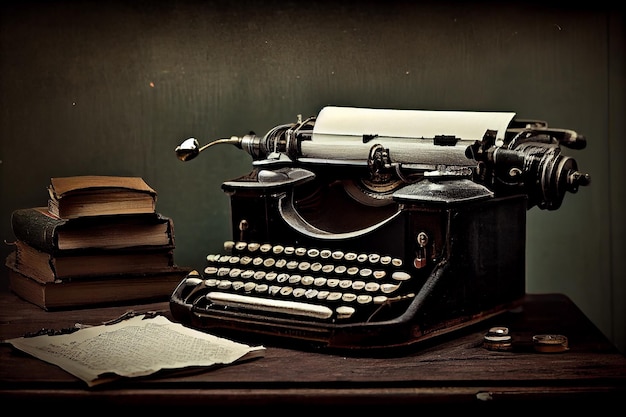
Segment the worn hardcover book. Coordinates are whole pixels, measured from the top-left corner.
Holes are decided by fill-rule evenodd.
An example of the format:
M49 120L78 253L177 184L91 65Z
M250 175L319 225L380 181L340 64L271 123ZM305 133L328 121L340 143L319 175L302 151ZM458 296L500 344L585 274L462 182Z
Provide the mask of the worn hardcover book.
M9 288L21 298L46 310L56 310L93 307L97 306L133 304L148 302L166 301L178 284L190 270L183 268L175 268L169 272L137 275L130 278L126 276L114 276L64 282L43 282L20 272L9 259L11 255L7 259L7 266L9 266Z
M148 247L169 245L174 246L174 237L173 220L159 213L153 213L120 215L92 216L69 219L61 218L49 212L47 207L34 207L14 210L11 216L11 226L16 239L24 242L37 249L47 252L89 248L114 249L144 246Z
M103 176L75 176L52 178L48 188L48 210L59 218L71 219L83 216L94 216L141 213L154 213L156 208L157 192L139 177Z
M41 251L20 240L14 242L15 248L15 266L20 272L44 282L79 280L97 276L171 272L176 270L173 254L173 248L168 246L145 249L101 250L78 250L60 251L53 253Z

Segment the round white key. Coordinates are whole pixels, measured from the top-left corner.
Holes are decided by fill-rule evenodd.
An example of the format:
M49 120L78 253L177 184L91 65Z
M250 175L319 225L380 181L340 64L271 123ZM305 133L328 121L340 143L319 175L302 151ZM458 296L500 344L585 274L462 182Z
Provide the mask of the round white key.
M345 306L340 306L336 308L337 318L340 319L345 319L350 317L354 314L355 310L353 307Z

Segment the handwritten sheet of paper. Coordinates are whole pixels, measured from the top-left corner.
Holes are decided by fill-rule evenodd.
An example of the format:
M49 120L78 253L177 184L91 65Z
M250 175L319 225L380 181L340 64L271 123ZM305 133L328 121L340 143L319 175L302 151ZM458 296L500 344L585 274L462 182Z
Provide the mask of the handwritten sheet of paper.
M230 364L236 361L263 356L265 348L261 346L253 347L189 328L177 323L173 323L163 316L147 318L142 314L114 324L86 327L72 333L52 336L46 335L5 340L18 349L44 361L54 364L86 382L90 387L115 380L121 377L135 377L151 375L157 371Z

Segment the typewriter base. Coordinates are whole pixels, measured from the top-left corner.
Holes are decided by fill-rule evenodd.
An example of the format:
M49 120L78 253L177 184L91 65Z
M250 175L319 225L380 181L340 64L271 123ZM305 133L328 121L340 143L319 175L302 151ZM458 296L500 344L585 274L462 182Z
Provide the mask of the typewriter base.
M366 352L390 352L434 342L441 338L459 333L466 329L470 329L481 323L498 316L516 310L521 304L523 298L473 315L461 316L434 324L427 329L410 322L391 325L361 326L341 329L315 328L298 323L284 324L262 321L256 316L238 313L226 314L222 312L214 315L210 313L192 314L188 311L182 311L182 305L171 302L170 307L173 316L179 318L184 317L183 322L188 326L249 343L259 343L289 348L309 350L338 351L346 353L362 354Z

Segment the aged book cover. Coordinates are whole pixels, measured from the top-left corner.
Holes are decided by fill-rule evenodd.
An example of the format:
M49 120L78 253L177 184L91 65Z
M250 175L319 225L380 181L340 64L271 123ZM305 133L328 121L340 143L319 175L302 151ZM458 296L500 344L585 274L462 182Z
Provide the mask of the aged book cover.
M34 248L47 252L87 248L114 249L141 246L155 246L174 245L174 237L173 220L159 213L95 216L83 217L72 219L63 219L49 212L47 207L33 207L14 210L11 216L11 225L16 239L27 243Z
M24 242L18 240L14 242L15 248L15 267L24 274L38 279L43 282L78 280L96 276L131 274L156 273L172 271L176 270L173 254L173 248L167 246L148 249L96 250L74 250L52 253L45 252L38 250Z
M157 192L139 177L103 176L74 176L52 178L48 190L49 195L48 208L51 213L61 218L70 219L83 216L93 216L140 213L154 213L156 208Z
M177 268L167 273L145 274L131 277L117 276L66 282L43 282L20 273L18 269L10 268L11 262L7 261L9 268L9 288L21 298L46 310L58 310L76 308L83 308L108 305L136 304L142 302L148 302L167 301L178 284L190 270L182 268Z

